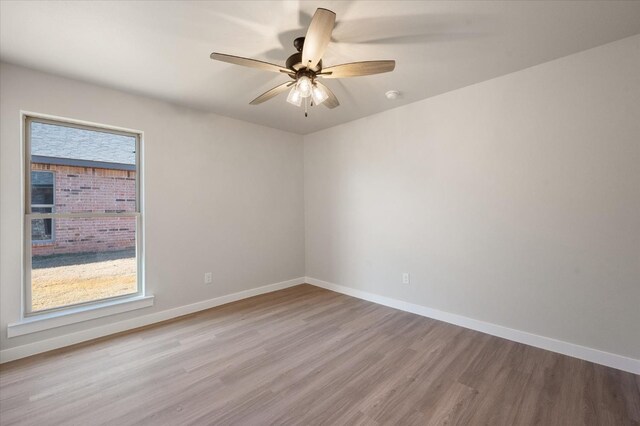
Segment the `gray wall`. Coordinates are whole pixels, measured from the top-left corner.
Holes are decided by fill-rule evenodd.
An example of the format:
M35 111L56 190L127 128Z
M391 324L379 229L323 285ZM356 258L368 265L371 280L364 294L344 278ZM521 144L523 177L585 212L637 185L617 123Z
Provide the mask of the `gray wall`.
M557 339L639 359L640 286L640 35L317 133L300 136L4 64L0 67L0 348L5 349L73 332L305 275L311 277ZM19 319L21 219L20 109L143 130L146 141L147 288L157 297L155 307L6 340L6 325ZM214 271L214 286L202 285L204 271ZM412 273L411 285L400 284L401 272Z
M0 74L0 178L0 348L5 349L141 315L157 312L240 291L304 276L303 151L301 136L219 116L173 106L167 103L33 71L1 63ZM144 131L145 142L146 266L147 291L156 296L154 307L10 339L6 338L6 325L19 320L21 279L21 161L20 110L48 114ZM214 285L203 285L203 273L213 271Z
M577 344L640 359L640 36L636 36L333 128L305 136L306 274L310 277ZM411 272L411 285L401 285L401 273Z

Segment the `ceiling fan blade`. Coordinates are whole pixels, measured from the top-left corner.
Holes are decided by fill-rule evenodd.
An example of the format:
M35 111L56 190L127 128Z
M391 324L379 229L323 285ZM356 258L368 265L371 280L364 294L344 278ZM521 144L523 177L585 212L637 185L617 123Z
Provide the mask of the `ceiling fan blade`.
M328 97L322 104L326 106L331 109L332 109L340 105L340 104L337 98L333 92L325 85L317 81L314 83L316 84L320 87L327 93Z
M275 64L270 63L258 60L213 52L210 56L211 59L244 66L254 68L260 69L273 72L291 73L292 71L288 69Z
M394 70L395 66L395 60L381 60L379 61L367 61L343 64L325 68L322 71L319 75L325 78L338 78L353 77L369 75L389 72Z
M331 39L331 34L335 24L336 14L330 10L318 8L315 13L309 26L305 39L302 52L302 65L310 69L315 67L322 58L327 46Z
M250 102L250 105L257 105L269 100L273 98L281 93L286 91L289 87L296 83L292 81L293 82L286 82L273 88L262 94Z

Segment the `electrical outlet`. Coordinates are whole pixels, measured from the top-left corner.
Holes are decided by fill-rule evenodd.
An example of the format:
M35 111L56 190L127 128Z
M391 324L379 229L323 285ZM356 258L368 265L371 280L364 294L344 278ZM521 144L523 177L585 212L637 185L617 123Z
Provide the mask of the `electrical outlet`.
M206 272L204 275L204 283L207 284L212 284L212 272Z
M408 273L403 273L402 276L402 283L405 284L410 284L410 274Z

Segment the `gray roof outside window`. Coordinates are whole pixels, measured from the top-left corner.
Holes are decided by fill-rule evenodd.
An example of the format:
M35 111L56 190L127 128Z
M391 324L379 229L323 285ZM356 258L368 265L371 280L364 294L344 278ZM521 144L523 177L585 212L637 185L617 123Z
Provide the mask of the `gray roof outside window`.
M31 155L36 156L95 162L112 163L135 165L135 151L136 141L135 137L77 128L36 122L31 122Z

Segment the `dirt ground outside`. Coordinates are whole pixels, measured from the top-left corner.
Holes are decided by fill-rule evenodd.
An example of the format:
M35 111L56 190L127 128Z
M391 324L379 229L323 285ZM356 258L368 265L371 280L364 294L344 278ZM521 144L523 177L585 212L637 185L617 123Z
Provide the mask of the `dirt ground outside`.
M33 257L32 262L32 310L36 311L111 297L135 293L137 289L135 250L124 250L112 252L68 254L42 257Z

